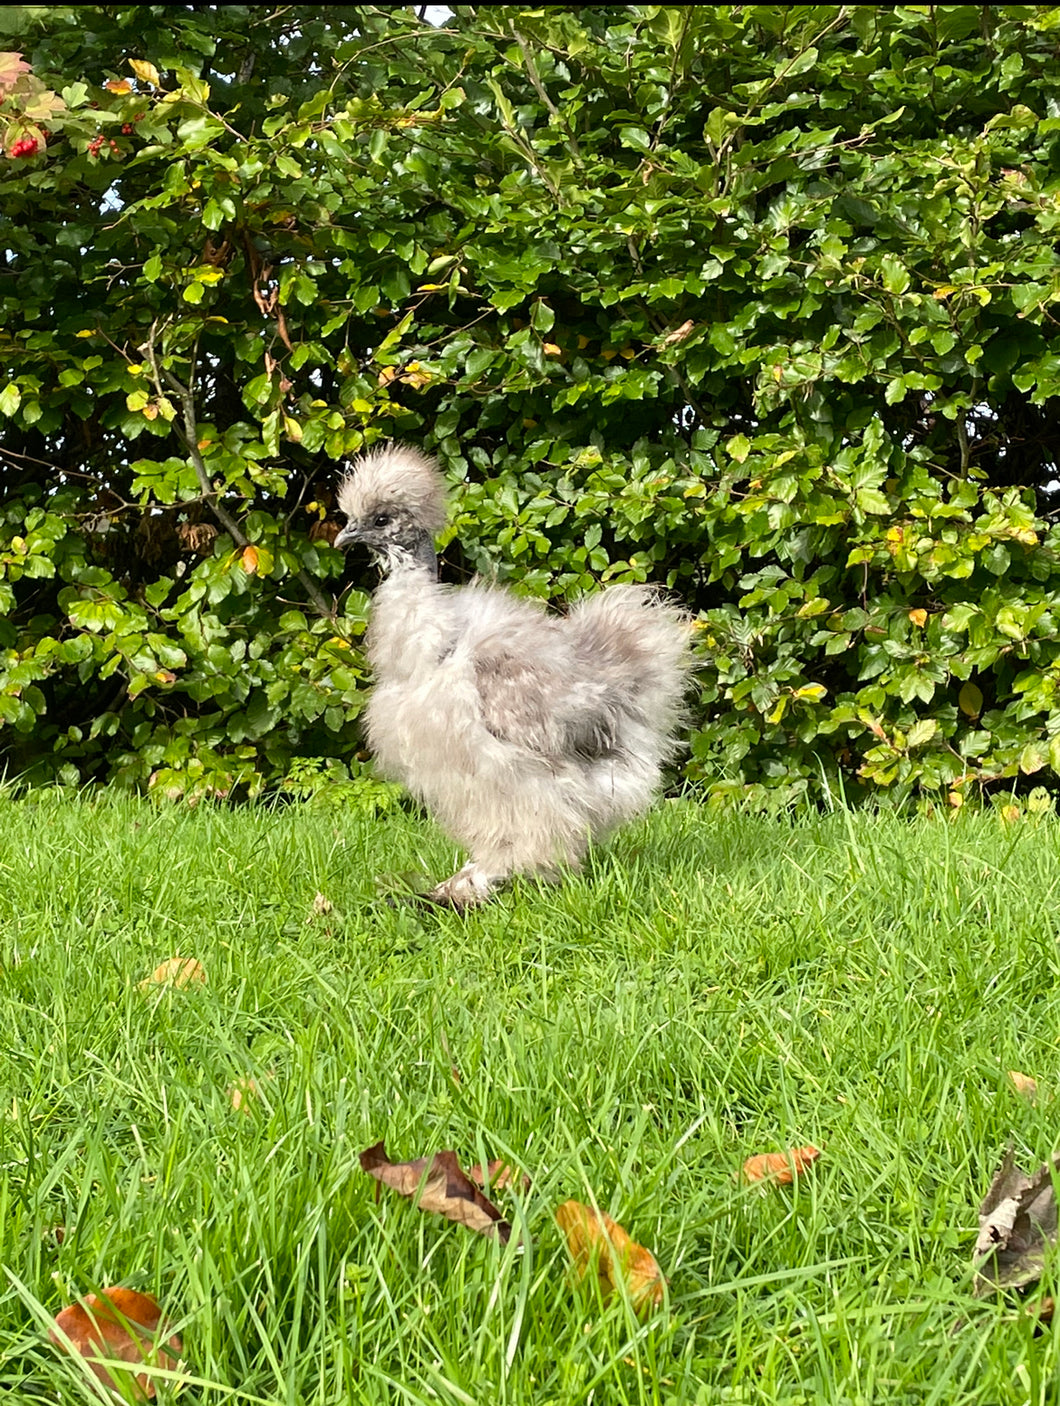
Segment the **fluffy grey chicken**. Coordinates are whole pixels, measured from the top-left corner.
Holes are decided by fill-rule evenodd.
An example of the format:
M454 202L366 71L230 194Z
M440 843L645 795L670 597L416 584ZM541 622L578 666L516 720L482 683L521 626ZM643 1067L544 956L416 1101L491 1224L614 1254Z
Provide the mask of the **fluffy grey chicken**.
M366 651L376 679L366 713L368 740L383 773L402 782L471 858L428 896L458 908L480 902L513 873L554 876L561 866L576 866L590 843L646 808L658 786L661 764L673 751L673 735L690 666L690 621L651 587L615 584L579 602L563 617L547 614L540 604L483 581L456 588L438 583L434 541L446 520L445 483L436 464L411 448L395 445L371 451L353 462L337 493L346 522L334 545L366 544L385 574L374 595Z

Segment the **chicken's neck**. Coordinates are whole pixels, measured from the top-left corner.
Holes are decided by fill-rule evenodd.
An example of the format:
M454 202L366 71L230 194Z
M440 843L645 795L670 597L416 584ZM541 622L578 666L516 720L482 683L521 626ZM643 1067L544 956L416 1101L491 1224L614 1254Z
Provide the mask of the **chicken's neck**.
M452 647L452 626L448 604L448 589L438 583L436 559L431 542L425 541L424 549L391 548L388 552L387 573L374 594L367 646L369 659L379 681L422 679Z
M424 532L406 544L391 543L386 546L382 554L382 566L388 578L405 573L426 574L428 580L433 583L437 581L437 557L430 537Z

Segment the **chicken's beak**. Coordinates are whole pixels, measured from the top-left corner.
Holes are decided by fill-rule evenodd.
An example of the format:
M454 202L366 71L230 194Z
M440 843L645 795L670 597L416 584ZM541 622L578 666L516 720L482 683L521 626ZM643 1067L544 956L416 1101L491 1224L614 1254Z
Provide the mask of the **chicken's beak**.
M345 551L351 547L360 543L362 539L356 525L348 522L346 526L342 528L336 537L333 544L337 549Z

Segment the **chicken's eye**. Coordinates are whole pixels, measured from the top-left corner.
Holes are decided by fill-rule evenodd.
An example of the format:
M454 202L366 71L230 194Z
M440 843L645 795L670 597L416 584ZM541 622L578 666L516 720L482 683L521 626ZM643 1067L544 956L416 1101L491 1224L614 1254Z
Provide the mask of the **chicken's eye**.
M381 513L374 518L373 525L376 528L384 528L390 525L391 519L390 515L385 513Z

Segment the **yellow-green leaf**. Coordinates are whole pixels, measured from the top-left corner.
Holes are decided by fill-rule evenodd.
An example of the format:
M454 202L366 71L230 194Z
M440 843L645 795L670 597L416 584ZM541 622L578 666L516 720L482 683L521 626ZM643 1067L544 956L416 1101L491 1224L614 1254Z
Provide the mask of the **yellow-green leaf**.
M981 691L977 685L971 682L966 682L962 687L958 696L959 707L969 718L977 718L981 712L984 699Z
M739 433L728 440L725 446L726 451L735 462L742 464L746 461L751 447L750 442L746 435Z
M128 60L128 64L137 78L156 87L160 87L160 75L154 64L148 61L133 58Z

